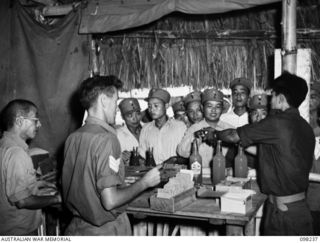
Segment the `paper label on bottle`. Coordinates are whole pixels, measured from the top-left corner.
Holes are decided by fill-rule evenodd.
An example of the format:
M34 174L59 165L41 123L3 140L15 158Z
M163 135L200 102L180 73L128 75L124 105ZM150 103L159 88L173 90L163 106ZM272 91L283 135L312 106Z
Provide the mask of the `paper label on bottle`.
M201 172L201 164L197 161L196 161L192 163L191 166L191 170L193 171L194 175L199 175Z

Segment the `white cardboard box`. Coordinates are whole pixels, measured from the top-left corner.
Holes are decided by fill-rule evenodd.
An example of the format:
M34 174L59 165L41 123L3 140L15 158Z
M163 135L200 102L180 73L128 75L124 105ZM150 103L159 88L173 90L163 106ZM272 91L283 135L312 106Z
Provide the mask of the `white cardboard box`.
M249 191L241 190L243 191L235 192L227 192L221 196L221 212L245 214L252 208L252 197L250 192Z

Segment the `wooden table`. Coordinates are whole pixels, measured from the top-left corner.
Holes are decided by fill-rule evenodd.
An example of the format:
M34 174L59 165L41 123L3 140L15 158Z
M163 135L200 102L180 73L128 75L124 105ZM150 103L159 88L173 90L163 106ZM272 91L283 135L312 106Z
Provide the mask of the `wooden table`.
M132 215L137 218L143 218L149 216L165 218L172 218L207 221L211 224L216 225L226 225L226 235L255 235L255 217L259 208L264 202L267 197L263 194L259 193L253 195L252 202L253 205L251 210L245 215L240 214L230 213L221 212L218 204L215 199L209 199L197 198L197 200L185 207L180 210L173 213L166 212L153 210L149 208L145 203L141 203L149 197L151 192L147 192L140 195L127 209L127 213Z

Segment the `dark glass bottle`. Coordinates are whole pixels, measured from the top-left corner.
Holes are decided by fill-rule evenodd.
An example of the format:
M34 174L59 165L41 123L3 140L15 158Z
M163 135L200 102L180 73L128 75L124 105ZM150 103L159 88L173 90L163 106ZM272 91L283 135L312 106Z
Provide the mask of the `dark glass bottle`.
M155 167L156 165L153 154L153 147L150 148L150 146L146 152L146 164L144 165L151 167Z
M248 172L247 158L245 154L244 153L243 148L240 143L238 146L238 153L236 157L235 158L235 162L234 167L235 165L235 171L234 176L237 177L243 178L247 178Z
M133 147L133 149L131 153L130 161L130 165L133 166L138 166L140 165L139 160L138 148Z
M219 183L223 180L225 179L225 174L226 160L223 154L222 153L221 141L219 139L218 141L215 155L213 156L212 171L212 179L213 185L215 185Z
M197 140L195 138L192 143L192 151L189 160L190 169L193 171L195 185L198 186L202 184L202 159L199 153L198 148Z

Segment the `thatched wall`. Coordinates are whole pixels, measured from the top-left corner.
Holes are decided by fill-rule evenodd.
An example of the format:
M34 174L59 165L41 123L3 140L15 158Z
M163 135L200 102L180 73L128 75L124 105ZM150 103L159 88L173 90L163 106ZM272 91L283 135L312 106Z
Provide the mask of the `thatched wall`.
M244 11L240 11L217 15L189 15L178 13L174 13L148 25L136 29L103 35L95 36L100 49L99 54L100 74L115 74L125 82L125 89L159 87L177 87L185 85L189 85L199 89L209 86L228 87L230 82L233 78L243 76L247 77L258 87L266 87L269 80L273 78L273 54L275 48L281 48L281 3L270 5ZM318 46L319 32L313 28L320 28L319 19L311 16L319 16L319 8L318 1L299 1L297 11L298 46L312 49L313 61L312 74L313 80L320 80L319 63L320 48Z

